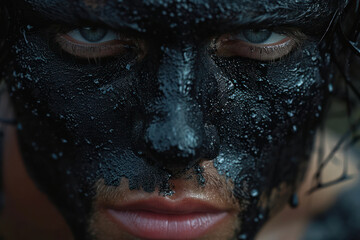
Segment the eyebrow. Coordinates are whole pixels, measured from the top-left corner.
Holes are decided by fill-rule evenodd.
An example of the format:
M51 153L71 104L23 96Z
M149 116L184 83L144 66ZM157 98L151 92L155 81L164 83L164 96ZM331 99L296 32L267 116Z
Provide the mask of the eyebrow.
M252 27L260 28L279 27L283 26L299 28L310 34L324 28L324 25L328 23L336 10L336 4L331 4L331 0L317 0L317 4L312 0L303 0L300 4L295 0L276 1L276 3L268 3L268 1L260 1L244 0L233 3L223 3L219 0L217 3L206 1L197 4L183 3L173 4L176 11L171 12L167 6L172 4L165 1L142 1L142 3L120 4L117 1L109 0L24 0L31 7L34 12L51 21L75 25L87 24L100 24L107 25L113 28L128 29L139 32L145 32L149 27L161 29L163 33L172 28L197 28L212 32L226 32L233 31L239 28Z

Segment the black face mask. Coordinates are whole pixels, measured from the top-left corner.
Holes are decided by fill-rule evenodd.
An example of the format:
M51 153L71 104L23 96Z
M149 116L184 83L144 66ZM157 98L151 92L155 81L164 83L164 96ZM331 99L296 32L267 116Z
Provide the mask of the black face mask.
M84 22L95 22L97 17L115 29L131 28L130 33L146 41L146 52L129 46L120 56L102 60L96 63L76 60L64 53L59 53L57 45L53 43L53 35L48 33L49 26L38 26L26 18L19 37L12 48L16 57L12 72L7 77L7 85L15 107L21 151L28 171L41 190L46 193L63 214L75 235L81 240L86 233L95 194L94 186L101 178L107 186L118 186L122 177L129 179L129 188L153 192L157 186L163 194L172 194L169 180L178 178L186 170L199 168L199 161L205 159L213 162L219 174L224 175L234 183L233 195L247 210L238 215L242 222L238 236L251 238L265 221L274 204L269 200L272 191L284 184L288 190L284 197L288 198L295 190L305 171L311 150L314 136L327 98L328 82L321 77L321 67L326 69L317 44L333 13L328 3L321 1L302 3L289 0L282 3L270 4L266 2L241 1L237 3L183 3L155 4L145 1L140 4L110 2L91 9L83 4L71 1L60 1L64 7L54 12L59 1L28 1L39 16L49 19L55 24L64 23L77 25ZM275 61L260 61L234 56L229 57L219 56L209 40L213 37L234 31L236 24L249 28L262 29L275 26L297 27L308 36L299 47L283 58ZM295 10L296 4L302 9L303 18ZM313 28L308 29L309 23L316 22ZM200 176L198 184L206 184ZM183 15L173 16L172 11Z

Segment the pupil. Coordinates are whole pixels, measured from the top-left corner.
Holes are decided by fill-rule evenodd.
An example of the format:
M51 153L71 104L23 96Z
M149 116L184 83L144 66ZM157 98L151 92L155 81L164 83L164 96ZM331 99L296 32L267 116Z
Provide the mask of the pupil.
M107 33L107 30L105 29L99 28L88 27L84 28L81 28L79 31L82 37L86 40L90 42L97 42L103 39Z
M254 43L262 43L269 39L272 34L272 32L268 30L264 29L259 30L255 29L249 29L247 30L243 30L243 32L242 32L244 36L249 42Z

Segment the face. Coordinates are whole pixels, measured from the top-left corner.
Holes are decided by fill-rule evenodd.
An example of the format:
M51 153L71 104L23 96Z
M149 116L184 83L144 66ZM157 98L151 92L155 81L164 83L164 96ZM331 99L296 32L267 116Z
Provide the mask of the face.
M304 1L287 0L281 1L153 1L77 0L28 0L19 4L23 10L21 33L13 44L14 64L6 80L19 123L18 132L22 154L29 173L42 191L46 193L66 219L77 239L132 239L251 239L266 220L286 203L299 184L306 168L314 136L327 96L328 82L320 75L326 64L318 48L318 44L337 6L333 2L320 0Z

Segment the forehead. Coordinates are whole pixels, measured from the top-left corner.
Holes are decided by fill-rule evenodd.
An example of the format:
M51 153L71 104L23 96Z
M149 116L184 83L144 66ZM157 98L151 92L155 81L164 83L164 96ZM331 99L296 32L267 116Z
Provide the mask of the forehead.
M45 17L64 22L74 23L87 21L105 24L115 28L122 27L129 27L140 31L145 29L149 26L159 26L172 28L188 26L192 28L195 26L212 25L218 27L216 24L222 24L222 27L237 25L243 25L262 24L266 26L271 25L300 25L307 26L316 19L319 22L328 20L341 1L329 0L283 0L279 1L271 0L239 0L235 1L227 0L146 0L142 1L126 0L19 0L30 5L33 10Z

